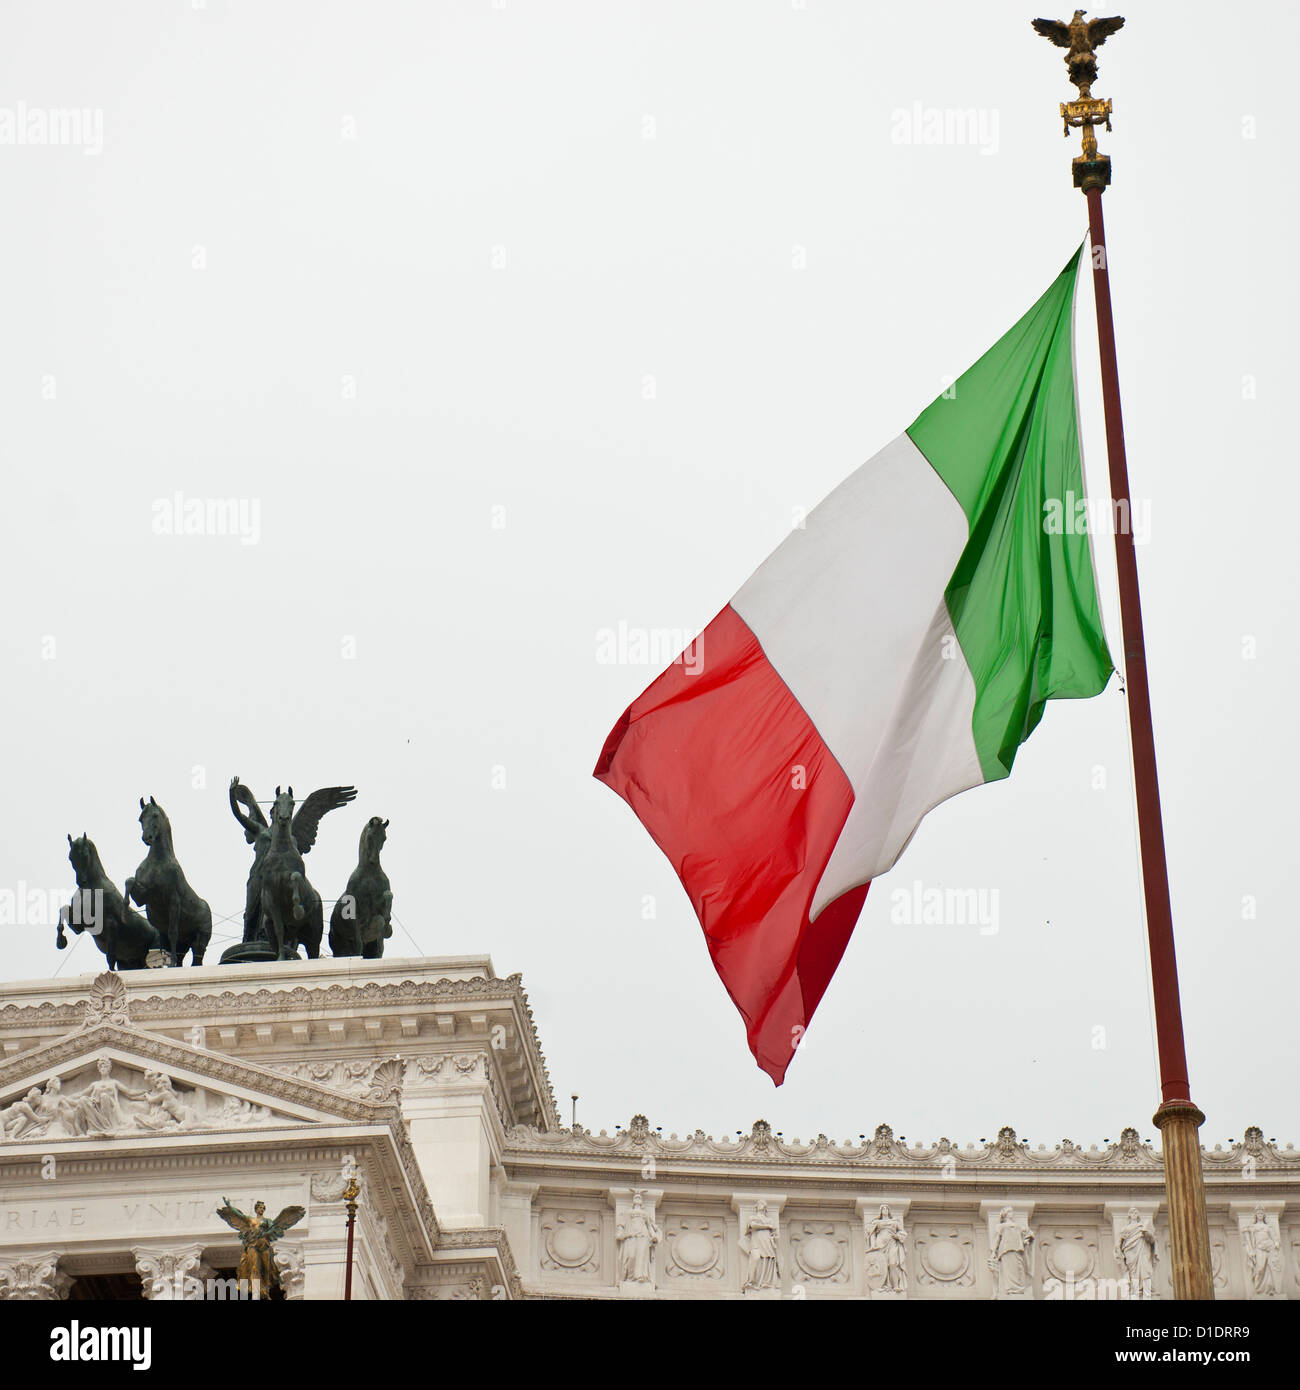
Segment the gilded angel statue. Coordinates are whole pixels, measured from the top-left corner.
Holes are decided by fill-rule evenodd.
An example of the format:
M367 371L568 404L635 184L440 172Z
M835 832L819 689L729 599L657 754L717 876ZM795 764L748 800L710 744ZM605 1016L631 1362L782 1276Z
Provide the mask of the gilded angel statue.
M224 1198L225 1205L217 1210L217 1215L238 1232L243 1249L236 1274L242 1290L246 1285L255 1290L256 1296L265 1299L270 1297L271 1290L279 1285L279 1279L272 1255L272 1243L282 1237L286 1231L305 1216L306 1208L299 1205L287 1206L274 1219L266 1218L264 1201L256 1201L253 1216L249 1217L231 1205L228 1198Z

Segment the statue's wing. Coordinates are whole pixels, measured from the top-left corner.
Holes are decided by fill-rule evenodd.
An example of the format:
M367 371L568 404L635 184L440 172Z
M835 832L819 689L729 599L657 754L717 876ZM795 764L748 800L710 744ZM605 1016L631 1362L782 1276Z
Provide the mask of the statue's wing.
M1057 46L1069 48L1071 44L1069 25L1064 22L1040 18L1031 21L1032 26L1037 33L1053 42Z
M305 854L313 847L321 818L328 812L342 807L355 799L357 792L351 785L318 789L305 798L295 814L292 825L293 837L300 853Z
M228 1204L217 1209L216 1214L229 1225L242 1234L249 1229L249 1218L232 1206Z
M1102 45L1108 36L1112 35L1124 26L1126 20L1121 16L1095 19L1089 22L1088 27L1089 44L1094 50Z
M306 1208L300 1205L292 1205L283 1209L270 1224L270 1229L268 1233L271 1239L277 1239L306 1215Z

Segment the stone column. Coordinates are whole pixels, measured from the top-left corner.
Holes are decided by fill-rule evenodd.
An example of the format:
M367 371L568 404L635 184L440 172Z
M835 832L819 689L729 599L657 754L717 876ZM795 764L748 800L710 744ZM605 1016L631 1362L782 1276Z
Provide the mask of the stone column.
M131 1247L138 1273L143 1281L145 1299L152 1301L202 1301L207 1293L205 1281L215 1277L213 1271L201 1261L205 1243L195 1243L180 1247Z
M890 1288L886 1262L871 1251L869 1231L872 1224L879 1217L882 1206L886 1206L893 1217L904 1224L911 1199L901 1196L877 1195L869 1198L858 1198L855 1203L855 1209L863 1224L865 1298L882 1301L906 1299L910 1282L907 1255L910 1238L905 1235L902 1269L902 1287Z
M1160 1209L1160 1202L1135 1200L1119 1202L1109 1202L1104 1205L1104 1211L1112 1226L1112 1244L1110 1253L1115 1263L1119 1297L1135 1300L1156 1298L1155 1283L1159 1253L1158 1241L1153 1257L1152 1286L1145 1294L1129 1276L1123 1256L1119 1251L1120 1233L1129 1222L1130 1213L1135 1210L1143 1222L1149 1224L1154 1231L1156 1216Z
M1001 1214L1005 1209L1010 1209L1014 1223L1023 1228L1030 1227L1030 1220L1034 1207L1034 1202L1016 1198L1003 1201L981 1201L980 1213L987 1223L989 1258L991 1262L997 1243ZM1005 1287L999 1269L991 1267L989 1272L993 1282L993 1297L998 1300L1030 1300L1034 1298L1033 1283L1037 1270L1037 1256L1032 1244L1026 1241L1027 1251L1028 1276L1024 1288L1016 1289Z
M743 1251L738 1251L738 1283L745 1298L780 1299L782 1282L786 1272L782 1264L784 1257L781 1252L780 1213L787 1199L784 1194L748 1194L736 1193L731 1200L732 1209L737 1213L739 1241L744 1242L747 1223L756 1214L759 1202L766 1203L768 1216L776 1227L773 1236L778 1255L776 1280L771 1286L759 1288L747 1286L749 1258Z
M1232 1201L1229 1205L1230 1217L1236 1219L1240 1242L1244 1295L1247 1299L1260 1300L1284 1299L1286 1295L1284 1281L1284 1259L1280 1230L1280 1218L1286 1206L1285 1200L1258 1200L1251 1202ZM1251 1247L1252 1241L1256 1252L1252 1263ZM1248 1228L1255 1228L1248 1237Z
M50 1251L13 1259L0 1260L0 1300L29 1301L54 1301L66 1299L72 1280L57 1268L60 1252Z
M620 1295L635 1297L652 1296L656 1288L655 1272L658 1253L658 1245L651 1247L649 1262L649 1278L645 1282L622 1278L620 1249L617 1238L618 1228L626 1228L628 1215L632 1211L635 1193L640 1192L642 1211L649 1221L657 1225L656 1208L664 1193L659 1189L635 1188L610 1188L608 1194L609 1200L615 1211L615 1243L614 1262L615 1278Z

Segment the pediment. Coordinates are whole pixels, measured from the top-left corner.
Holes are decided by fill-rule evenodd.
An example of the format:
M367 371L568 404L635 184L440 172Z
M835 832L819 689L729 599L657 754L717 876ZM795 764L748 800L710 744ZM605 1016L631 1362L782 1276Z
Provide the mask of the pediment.
M222 1132L344 1123L400 1123L400 1093L403 1062L396 1058L381 1064L368 1096L347 1097L318 1085L134 1028L129 1022L101 1021L0 1064L0 1145Z

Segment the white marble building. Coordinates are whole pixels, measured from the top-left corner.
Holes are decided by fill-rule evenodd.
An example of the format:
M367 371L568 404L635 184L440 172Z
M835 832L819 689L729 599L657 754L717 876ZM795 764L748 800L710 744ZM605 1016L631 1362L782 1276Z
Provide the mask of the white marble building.
M865 1140L781 1137L760 1120L746 1137L664 1134L639 1115L610 1136L562 1126L520 977L497 978L487 957L317 961L143 971L7 984L0 1024L0 1298L196 1298L225 1296L240 1251L236 1234L215 1215L219 1205L307 1208L276 1248L285 1298L338 1299L344 1291L345 1182L354 1165L362 1186L355 1236L353 1297L370 1299L665 1298L1035 1299L1170 1296L1161 1157L1130 1128L1103 1146L1030 1149L1005 1127L992 1143L907 1145L882 1124ZM1216 1287L1221 1297L1300 1298L1300 1154L1249 1128L1240 1143L1204 1153Z

